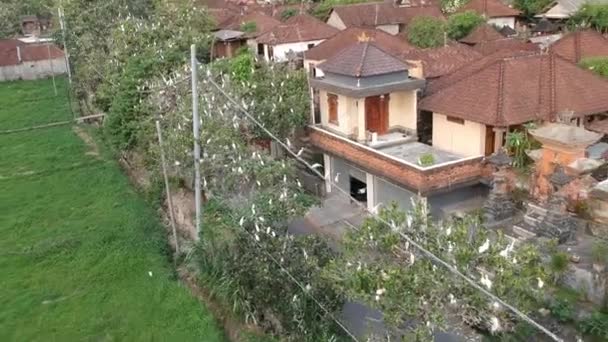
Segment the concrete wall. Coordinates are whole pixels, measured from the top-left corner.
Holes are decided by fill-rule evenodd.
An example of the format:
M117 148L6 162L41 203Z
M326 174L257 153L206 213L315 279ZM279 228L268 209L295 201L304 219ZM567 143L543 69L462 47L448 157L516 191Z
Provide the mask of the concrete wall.
M316 66L324 62L326 60L320 60L322 61L306 59L304 61L304 67L307 72L310 72L311 66L311 64L315 66ZM323 71L320 69L315 67L315 71L316 77L323 77L324 75Z
M273 61L278 62L282 62L287 61L287 53L290 51L299 52L308 51L308 45L311 44L318 45L325 40L315 40L313 41L308 41L291 43L274 45L273 48ZM264 49L265 58L267 61L271 61L268 50L268 45L264 45Z
M491 25L495 25L499 28L501 28L504 26L508 26L514 29L515 29L515 26L516 22L515 17L497 17L495 18L489 18L487 22L487 23Z
M399 25L397 24L389 24L385 25L379 25L375 27L380 30L381 30L393 35L397 35L399 32Z
M335 11L333 12L332 12L327 21L327 24L336 28L340 30L342 30L346 29L346 26L342 20Z
M416 195L416 194L374 175L374 196L375 204L381 204L382 208L388 206L392 203L396 203L400 209L406 211L411 208L411 198Z
M33 62L25 62L17 65L0 67L0 81L23 80L31 80L49 77L48 76L65 74L67 71L64 57L51 60L45 60Z
M359 132L359 121L365 122L364 119L359 120L358 115L359 106L364 106L364 99L356 99L347 97L342 95L338 95L338 125L329 122L329 118L327 98L327 92L322 90L319 92L320 98L320 102L321 122L323 125L331 128L338 132L348 136ZM389 110L389 128L398 126L416 130L417 124L417 95L416 91L402 91L390 93ZM365 111L360 111L363 116Z
M486 127L482 124L466 120L461 124L453 122L447 120L447 116L433 112L433 122L432 145L440 149L469 157L484 155L485 149L485 133Z

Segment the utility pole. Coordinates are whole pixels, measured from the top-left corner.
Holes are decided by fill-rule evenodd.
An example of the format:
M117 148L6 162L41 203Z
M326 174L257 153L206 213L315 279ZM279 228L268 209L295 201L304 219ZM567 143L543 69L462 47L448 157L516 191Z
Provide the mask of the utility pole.
M200 125L198 109L198 81L197 74L198 64L196 56L196 48L195 44L191 44L191 71L192 93L192 103L194 146L194 157L195 179L195 204L196 216L195 220L196 236L197 241L200 237L201 221L201 192L200 159Z
M52 80L54 91L55 96L59 95L58 94L56 85L55 76L52 59L50 46L51 44L47 42L47 46L48 60L50 65L51 77L52 75Z
M164 180L169 212L170 222L172 229L173 236L175 241L175 251L176 255L179 255L179 245L174 216L174 212L172 199L166 166L166 162L163 143L162 133L159 118L156 121L156 127L159 145L160 149L160 153L162 169Z
M62 33L62 37L64 50L64 54L67 71L68 74L69 84L72 84L72 77L70 64L69 59L69 55L67 46L66 31L66 25L65 23L63 9L61 5L58 8L58 15L61 29Z

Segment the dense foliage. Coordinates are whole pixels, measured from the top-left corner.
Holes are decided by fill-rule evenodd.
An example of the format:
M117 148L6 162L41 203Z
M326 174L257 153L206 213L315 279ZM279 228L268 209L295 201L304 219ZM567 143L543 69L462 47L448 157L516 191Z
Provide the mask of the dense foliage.
M550 0L513 0L513 4L515 8L520 10L525 17L529 18L533 18L537 14L541 13L546 10L548 5L549 5L554 1Z
M20 21L23 16L30 15L49 18L54 11L53 5L55 0L2 0L0 3L0 39L12 36L21 33Z
M339 5L344 5L360 3L369 2L377 2L374 0L324 0L312 8L312 14L319 19L325 21L327 20L330 14L333 7Z
M604 33L608 33L608 4L585 4L576 14L572 16L568 22L569 26L573 28L592 28L600 32Z
M583 59L579 64L583 67L601 76L608 78L608 58L590 58L588 59Z
M412 22L408 25L407 36L408 41L419 48L429 48L438 47L444 44L446 39L445 34L446 25L442 20L433 17L419 16L412 20Z
M478 26L484 23L485 19L474 11L464 11L466 12L456 13L450 16L447 23L446 29L448 37L454 40L458 40L466 36Z

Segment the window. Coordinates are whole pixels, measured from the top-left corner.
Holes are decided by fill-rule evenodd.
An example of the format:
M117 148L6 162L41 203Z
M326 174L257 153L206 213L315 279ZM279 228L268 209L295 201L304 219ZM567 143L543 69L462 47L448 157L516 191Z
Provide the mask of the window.
M311 43L307 45L307 49L310 49L314 47L315 46L314 43Z
M447 116L447 121L458 124L463 125L465 124L464 119L459 118L450 116Z
M264 54L264 45L262 44L257 44L257 54L263 56Z
M333 94L328 94L327 96L328 104L329 122L333 124L338 124L338 99L337 95Z

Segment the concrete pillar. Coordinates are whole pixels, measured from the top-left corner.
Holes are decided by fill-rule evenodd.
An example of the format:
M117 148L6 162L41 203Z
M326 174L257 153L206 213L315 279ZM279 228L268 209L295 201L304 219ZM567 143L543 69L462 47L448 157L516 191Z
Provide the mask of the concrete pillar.
M331 193L331 181L333 176L332 175L332 169L331 162L332 158L328 155L327 154L323 154L324 161L325 175L325 182L326 192L327 194Z
M374 182L375 178L372 174L368 173L366 173L366 179L367 201L367 206L369 211L373 210L373 209L376 204L375 183Z
M502 147L503 143L503 135L506 131L506 128L498 128L497 127L493 128L493 130L495 133L495 140L494 151L492 152L496 152Z
M364 98L362 99L358 99L356 100L357 112L357 140L361 142L365 141L366 140L366 136L365 113L365 100Z

